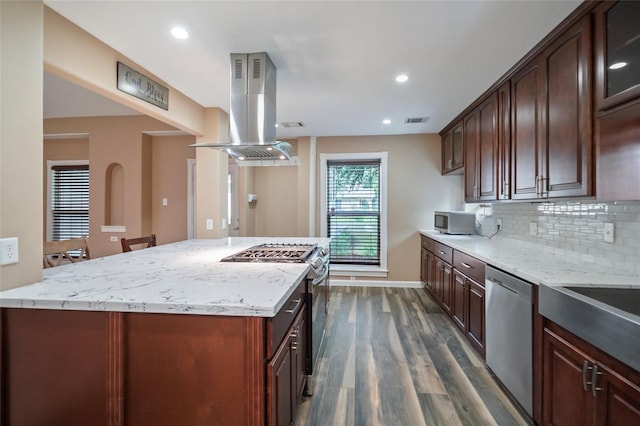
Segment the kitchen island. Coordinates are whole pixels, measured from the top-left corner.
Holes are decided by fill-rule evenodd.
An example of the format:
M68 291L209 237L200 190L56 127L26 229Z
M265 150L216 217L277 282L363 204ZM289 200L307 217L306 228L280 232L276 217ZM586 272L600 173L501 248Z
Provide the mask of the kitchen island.
M270 361L281 355L283 340L288 339L287 328L301 322L304 312L304 282L309 266L305 263L221 263L220 259L251 246L276 239L231 238L220 240L190 240L45 270L42 282L0 293L2 416L2 424L54 424L235 424L262 425L273 421L273 405L278 391L269 376ZM277 242L328 245L329 239L277 238Z

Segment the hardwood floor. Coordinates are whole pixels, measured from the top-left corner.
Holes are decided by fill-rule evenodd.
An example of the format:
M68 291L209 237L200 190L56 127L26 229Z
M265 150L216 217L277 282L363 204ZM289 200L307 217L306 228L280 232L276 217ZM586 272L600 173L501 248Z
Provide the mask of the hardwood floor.
M438 307L422 289L350 287L332 287L325 352L316 366L314 396L303 397L295 425L406 425L524 425L528 424L502 391L481 360Z

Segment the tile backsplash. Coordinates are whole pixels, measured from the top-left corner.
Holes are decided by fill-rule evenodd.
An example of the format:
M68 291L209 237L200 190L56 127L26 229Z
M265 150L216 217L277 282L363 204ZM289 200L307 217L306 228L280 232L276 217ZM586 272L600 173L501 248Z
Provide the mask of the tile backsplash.
M540 244L560 255L566 256L575 261L591 262L629 272L640 273L640 201L615 202L575 201L552 201L539 203L499 203L488 206L478 206L476 212L480 224L479 233L490 236L496 229L497 219L502 219L502 236ZM614 243L604 242L604 233L605 223L614 223ZM535 235L531 235L531 224L535 224Z

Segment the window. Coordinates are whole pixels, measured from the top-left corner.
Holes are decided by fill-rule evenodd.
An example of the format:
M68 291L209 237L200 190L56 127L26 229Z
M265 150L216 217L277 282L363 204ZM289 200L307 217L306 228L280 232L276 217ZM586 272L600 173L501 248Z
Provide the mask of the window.
M323 216L322 235L331 238L331 262L334 271L351 271L355 276L360 272L381 273L386 274L386 153L367 153L365 154L321 154L323 191L321 195Z
M85 162L80 163L58 162L51 161L49 165L49 228L48 235L50 240L61 240L89 236L89 165Z

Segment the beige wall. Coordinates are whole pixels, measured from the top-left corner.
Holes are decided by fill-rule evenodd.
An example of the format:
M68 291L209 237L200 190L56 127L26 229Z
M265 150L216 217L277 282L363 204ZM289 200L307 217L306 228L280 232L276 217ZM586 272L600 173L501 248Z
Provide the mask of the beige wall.
M90 244L93 257L98 257L121 252L119 237L135 237L148 234L155 231L154 203L159 201L153 197L156 172L161 173L166 167L183 186L182 191L186 194L187 158L194 156L193 148L187 148L187 141L194 142L194 137L168 138L176 144L175 148L168 142L164 142L162 137L152 137L144 132L170 131L175 129L150 117L142 116L123 116L119 117L100 117L53 119L44 120L44 134L88 133L88 156L90 165ZM111 211L123 210L123 215L115 215L111 218L124 218L122 223L107 223L106 205L109 194L108 169L114 164L121 164L123 172L123 187L121 191L113 191ZM180 227L180 232L172 230L167 236L158 232L158 241L167 242L186 238L186 227ZM158 179L159 191L172 194L172 198L176 199L187 195L174 195L178 190L174 188L168 189L169 185L164 177ZM126 233L102 233L100 227L104 225L119 225L126 226ZM48 148L46 153L59 159L66 153L55 152L56 140L46 142ZM172 221L161 214L160 222L163 226ZM176 218L176 222L186 221L186 200L184 217ZM179 171L173 161L184 166ZM110 241L111 236L117 237L117 242ZM158 147L154 148L156 140L160 141ZM161 158L155 162L154 154Z
M188 146L194 143L194 136L174 136L172 137L154 137L152 144L153 151L152 174L152 229L157 237L158 245L187 239L187 159L195 158L195 149ZM167 198L167 206L162 205L163 198Z
M419 281L420 240L418 230L433 227L433 210L459 209L462 204L462 176L440 176L440 136L435 134L421 135L344 137L317 137L316 174L317 207L316 214L316 235L320 233L320 222L324 217L320 209L320 153L334 153L388 152L388 281ZM298 151L302 164L297 167L280 167L260 168L255 170L255 186L259 199L256 206L256 236L307 236L308 225L310 138L301 138L298 142Z
M41 280L42 274L42 213L43 209L42 190L42 122L43 100L42 96L43 62L42 50L43 40L43 6L41 2L16 2L0 1L0 232L0 238L18 237L19 253L19 263L0 266L0 290L9 289Z

